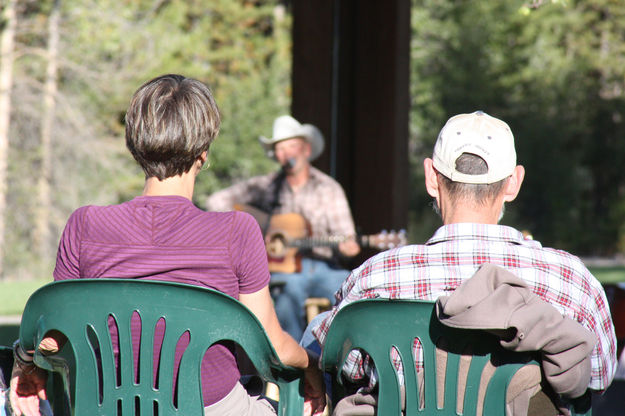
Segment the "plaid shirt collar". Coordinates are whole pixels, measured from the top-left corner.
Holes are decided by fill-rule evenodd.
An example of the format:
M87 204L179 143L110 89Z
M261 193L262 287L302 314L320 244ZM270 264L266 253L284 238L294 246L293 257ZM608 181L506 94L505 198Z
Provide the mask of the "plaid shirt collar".
M542 247L538 241L525 238L522 233L514 228L508 226L491 224L463 223L454 223L441 226L425 244L427 246L453 241L470 240L496 241L538 248Z
M316 188L322 185L322 181L319 173L320 171L311 165L309 169L309 175L307 180L300 190L306 190L309 192L316 192ZM293 192L293 190L286 179L283 183L283 192L285 189L289 192ZM279 171L272 174L272 181L276 181L278 176L280 173Z

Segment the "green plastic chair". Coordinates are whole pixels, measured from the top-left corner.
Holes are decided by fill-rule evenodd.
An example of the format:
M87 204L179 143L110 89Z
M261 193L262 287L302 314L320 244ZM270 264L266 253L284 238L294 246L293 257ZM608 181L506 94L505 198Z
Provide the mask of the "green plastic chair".
M82 279L50 283L36 291L29 299L24 310L20 331L20 341L25 349L32 350L49 330L57 330L63 333L69 341L60 353L48 356L36 352L34 361L38 366L61 374L62 392L57 382L52 396L55 414L90 415L182 415L186 416L203 415L200 369L202 358L207 348L218 341L227 340L233 341L242 347L262 378L278 385L280 389L279 416L301 415L303 407L303 372L281 363L260 323L250 311L235 299L217 291L190 285L158 281L119 279ZM161 319L165 320L166 328L160 355L158 388L153 387L153 344L156 323ZM141 341L138 367L141 378L135 383L130 322L134 312L141 317ZM173 373L176 342L187 330L190 334L190 343L181 360L179 370L177 408L174 404L173 383ZM115 359L108 326L109 317L114 317L118 327L120 355L119 382L117 382Z
M528 364L540 365L527 354L514 353L503 349L495 337L483 331L452 328L442 325L436 317L434 302L411 300L363 300L349 304L338 313L331 324L323 350L322 365L324 370L335 375L333 402L337 403L344 391L343 379L340 371L350 351L357 349L364 350L374 361L378 375L378 403L377 414L387 416L402 415L400 389L396 372L389 353L394 346L401 358L405 382L405 415L457 415L457 388L460 357L470 347L471 359L463 400L463 415L475 415L477 410L480 379L483 368L493 355L493 362L499 363L487 386L482 415L505 415L505 401L508 384L518 370ZM436 368L436 346L441 337L446 340L447 361L444 388L444 405L439 408L437 403ZM419 339L422 346L424 367L424 403L420 403L416 368L414 364L413 347L415 338ZM586 414L590 415L589 402Z

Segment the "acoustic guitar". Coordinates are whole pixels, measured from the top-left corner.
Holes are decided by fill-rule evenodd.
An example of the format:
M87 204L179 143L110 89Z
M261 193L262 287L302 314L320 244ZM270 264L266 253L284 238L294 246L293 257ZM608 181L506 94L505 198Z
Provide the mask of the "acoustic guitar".
M310 225L302 215L294 213L277 214L270 216L263 211L247 205L235 205L235 209L247 212L254 216L259 223L263 231L270 272L289 273L295 273L301 271L301 259L300 250L309 249L316 247L329 247L336 248L341 242L346 240L350 236L336 236L312 237ZM405 245L407 242L405 229L398 232L385 230L377 234L356 236L356 242L362 247L368 247L383 250Z

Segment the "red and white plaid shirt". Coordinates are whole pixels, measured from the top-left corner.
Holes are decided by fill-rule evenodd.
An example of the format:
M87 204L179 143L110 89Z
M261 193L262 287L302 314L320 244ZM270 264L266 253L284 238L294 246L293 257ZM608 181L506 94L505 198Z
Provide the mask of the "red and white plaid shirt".
M369 259L351 273L336 295L337 305L328 316L313 332L322 346L333 318L339 310L354 301L373 298L434 300L443 295L449 295L466 279L470 278L483 263L491 263L506 268L527 282L530 289L541 298L551 304L563 314L572 318L597 335L598 342L591 356L591 379L588 387L595 390L604 390L609 386L616 369L616 339L609 308L603 288L578 258L564 251L543 247L536 240L526 240L518 230L506 226L465 223L442 226L424 245L405 246L381 253ZM368 358L355 351L350 355L342 372L353 381L364 381L368 376L371 388L376 382L377 377Z

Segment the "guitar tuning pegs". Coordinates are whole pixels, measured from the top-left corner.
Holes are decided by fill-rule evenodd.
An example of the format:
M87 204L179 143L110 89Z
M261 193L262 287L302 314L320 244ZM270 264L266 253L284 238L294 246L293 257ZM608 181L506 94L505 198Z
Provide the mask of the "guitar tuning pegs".
M399 233L400 245L402 246L407 244L407 233L405 229L401 229Z

